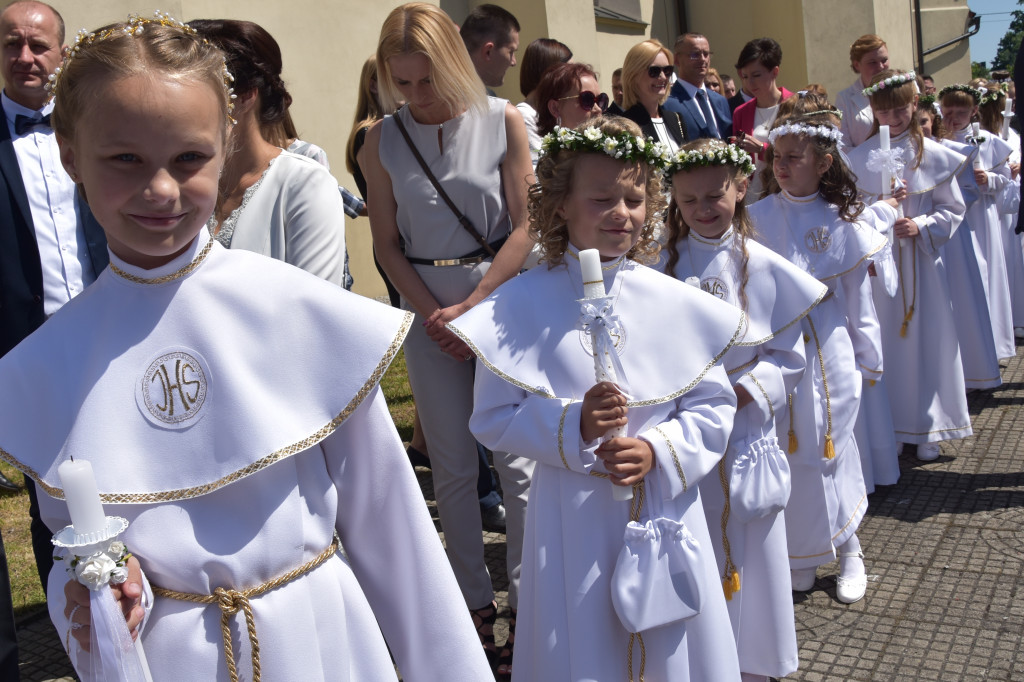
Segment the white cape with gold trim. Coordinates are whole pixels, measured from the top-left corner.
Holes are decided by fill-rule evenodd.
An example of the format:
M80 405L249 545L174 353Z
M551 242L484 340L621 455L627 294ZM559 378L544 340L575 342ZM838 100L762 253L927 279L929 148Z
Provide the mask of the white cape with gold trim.
M486 679L489 670L377 384L403 340L410 318L272 259L243 252L227 252L203 231L183 255L156 271L133 268L111 255L111 266L90 287L0 361L0 455L37 481L43 519L54 532L69 522L56 469L70 455L92 462L108 514L126 517L131 523L123 539L140 561L149 583L173 590L210 595L217 586L240 590L261 585L305 564L329 546L336 531L346 549L303 577L252 600L264 679L343 680L394 679L394 667L380 631L409 679ZM218 608L160 597L153 604L142 636L154 680L227 680ZM63 567L58 563L50 577L50 615L64 640ZM240 674L251 678L250 647L240 613L231 619ZM73 645L72 656L82 679L92 679L90 656Z
M629 503L613 501L610 481L597 475L605 470L594 454L595 443L582 443L579 429L582 396L595 382L594 364L588 341L576 327L582 288L579 261L569 252L566 264L550 269L543 263L500 287L493 295L449 325L473 346L479 358L471 430L488 447L537 460L527 512L513 680L615 680L625 676L629 638L612 607L610 582L629 519ZM735 409L735 396L719 359L742 334L744 316L738 309L642 265L622 260L606 265L605 283L624 331L617 339L630 397L628 436L647 439L658 463L648 478L647 497L660 496L664 515L682 521L701 545L705 602L699 616L642 633L647 654L644 680L657 681L739 680L737 656L697 485L717 464L726 448ZM633 653L634 679L639 674L640 656L638 645Z

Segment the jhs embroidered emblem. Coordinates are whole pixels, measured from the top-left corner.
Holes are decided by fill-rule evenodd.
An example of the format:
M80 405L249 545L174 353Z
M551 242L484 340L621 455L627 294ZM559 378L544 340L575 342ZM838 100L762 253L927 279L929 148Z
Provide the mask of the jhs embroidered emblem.
M831 243L831 235L827 227L821 226L809 230L805 235L805 245L807 249L814 253L823 253L827 251Z
M723 280L717 277L709 277L701 280L701 288L702 290L715 296L722 300L728 300L729 292L729 287Z
M155 424L174 428L188 426L190 421L196 418L207 399L209 374L198 353L176 350L163 353L148 365L140 381L138 396L140 405Z

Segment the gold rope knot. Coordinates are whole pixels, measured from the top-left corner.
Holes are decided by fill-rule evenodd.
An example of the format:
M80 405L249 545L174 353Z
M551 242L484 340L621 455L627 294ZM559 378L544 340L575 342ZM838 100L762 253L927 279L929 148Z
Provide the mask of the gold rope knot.
M247 597L241 592L218 587L214 590L214 594L217 598L217 604L224 614L229 615L235 615L243 607L243 603L248 601Z

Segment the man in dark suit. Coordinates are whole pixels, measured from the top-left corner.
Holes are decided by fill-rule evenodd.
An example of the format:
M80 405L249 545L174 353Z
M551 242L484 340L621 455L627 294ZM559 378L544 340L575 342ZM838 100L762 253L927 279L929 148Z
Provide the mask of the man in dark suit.
M61 165L55 137L49 125L46 85L49 74L60 64L64 48L64 23L58 12L47 4L28 0L20 0L5 7L0 15L3 88L0 100L5 119L0 125L0 355L4 355L93 280L107 264L106 243L101 229L79 198L74 184ZM18 680L17 652L6 563L0 576L0 680ZM53 553L49 531L40 520L34 485L26 478L31 504L33 545L38 570L45 590Z
M711 52L707 38L697 33L687 33L679 36L675 43L674 60L678 77L663 108L680 113L691 138L717 138L726 139L732 134L732 119L728 101L721 95L706 87L704 82L711 62Z

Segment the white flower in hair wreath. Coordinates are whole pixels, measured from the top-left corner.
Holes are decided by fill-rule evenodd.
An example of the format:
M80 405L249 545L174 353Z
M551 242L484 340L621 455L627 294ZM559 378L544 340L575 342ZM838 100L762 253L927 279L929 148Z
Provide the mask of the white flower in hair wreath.
M738 168L746 175L752 175L755 171L755 166L750 155L736 145L730 144L722 144L718 146L703 150L680 150L671 157L666 169L666 175L671 175L677 172L686 171L692 168L730 165Z
M805 135L817 137L837 143L842 139L842 134L840 130L834 126L830 125L811 125L797 122L781 125L771 130L769 134L769 142L774 145L778 138L787 135Z
M659 170L663 170L669 159L671 149L666 145L651 138L644 138L624 132L614 135L608 135L598 128L591 126L581 130L557 127L542 139L542 155L548 155L563 149L571 151L598 152L619 160L635 162L645 162Z
M866 97L870 97L874 94L884 89L899 86L911 82L916 82L916 74L913 70L906 73L893 75L874 84L862 90L862 92Z

